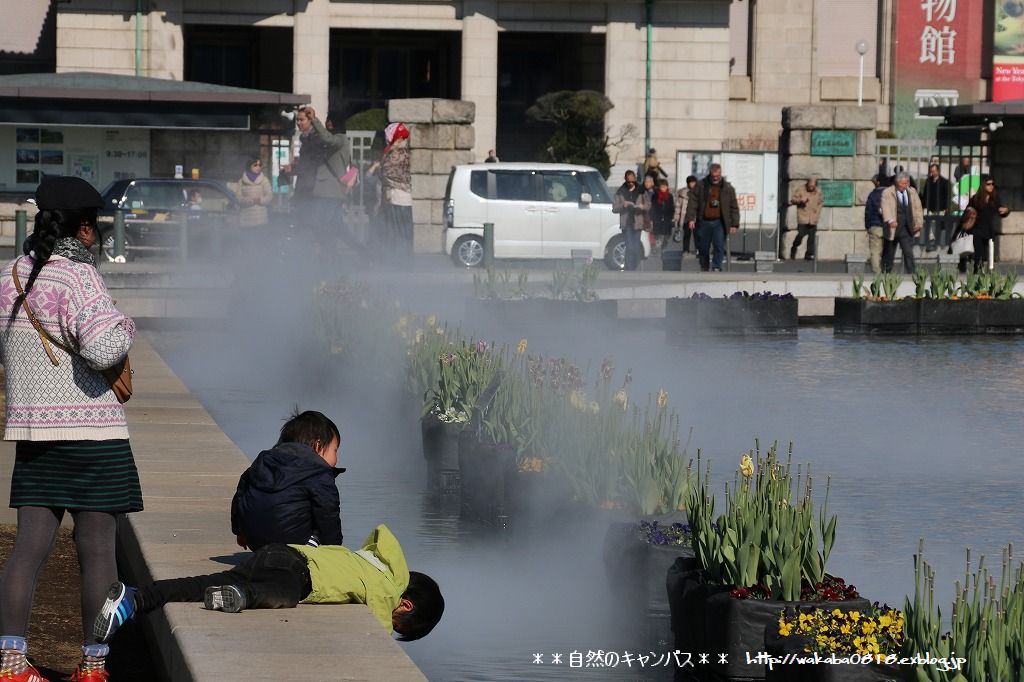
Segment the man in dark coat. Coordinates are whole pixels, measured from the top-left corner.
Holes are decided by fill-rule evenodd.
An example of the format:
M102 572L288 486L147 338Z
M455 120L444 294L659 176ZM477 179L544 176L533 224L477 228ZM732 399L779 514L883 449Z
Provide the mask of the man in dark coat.
M726 245L726 229L730 235L737 233L740 220L740 213L735 190L732 185L723 179L721 165L715 163L710 165L708 176L691 190L687 204L686 217L688 228L694 230L701 270L721 271ZM712 258L710 253L712 246L714 250Z
M231 525L240 546L254 550L271 543L341 545L343 538L340 519L340 499L335 478L346 469L335 467L340 436L332 422L319 412L308 411L294 417L282 428L281 439L272 449L261 452L240 478L231 506Z
M920 196L925 214L924 231L925 246L928 251L935 251L937 247L945 244L946 239L943 233L944 218L950 206L951 196L951 185L949 180L941 175L939 164L933 164L929 166L927 178L923 181L920 192Z

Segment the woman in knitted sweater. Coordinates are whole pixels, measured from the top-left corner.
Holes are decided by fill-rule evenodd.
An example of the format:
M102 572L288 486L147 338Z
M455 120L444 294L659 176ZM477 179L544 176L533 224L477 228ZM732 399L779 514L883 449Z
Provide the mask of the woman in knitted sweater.
M397 265L408 266L412 265L414 240L413 233L411 163L409 144L410 131L401 123L391 123L385 130L386 145L381 160L372 165L368 172L375 173L379 169L383 194L382 199L382 213L385 242L390 252L389 256Z
M64 512L70 511L75 524L74 537L81 567L81 609L84 643L76 680L105 681L104 661L109 646L97 643L91 627L105 600L107 588L116 579L115 538L119 516L143 509L139 479L128 438L125 412L100 370L115 366L127 355L135 333L133 321L117 310L100 277L89 249L97 241L96 214L103 201L94 188L81 178L57 177L45 179L36 192L37 214L33 231L23 246L24 254L0 270L0 358L7 375L6 430L3 439L17 441L9 504L18 511L18 529L14 547L0 578L0 678L24 682L39 682L43 679L27 661L25 636L38 575L50 553ZM28 311L34 315L43 333L34 326Z

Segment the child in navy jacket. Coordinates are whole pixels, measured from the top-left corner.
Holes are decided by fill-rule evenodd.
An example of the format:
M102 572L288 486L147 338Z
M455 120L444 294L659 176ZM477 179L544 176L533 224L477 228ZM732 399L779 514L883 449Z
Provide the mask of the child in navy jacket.
M341 545L343 538L340 519L340 500L335 478L346 469L336 468L340 434L336 425L321 412L307 411L292 416L281 429L279 441L272 449L261 452L240 478L231 506L231 526L240 547L256 550L269 543Z

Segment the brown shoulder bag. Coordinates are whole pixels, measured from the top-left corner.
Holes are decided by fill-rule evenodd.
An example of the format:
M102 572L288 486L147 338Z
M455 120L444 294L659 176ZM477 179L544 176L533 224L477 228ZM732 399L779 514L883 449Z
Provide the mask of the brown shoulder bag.
M81 354L62 343L49 334L38 320L29 306L26 296L21 284L17 269L17 262L12 269L12 277L17 291L22 300L22 305L30 321L39 335L47 355L54 366L59 365L59 361L53 352L51 344L60 348L69 354L81 356ZM126 403L133 394L132 379L133 372L127 354L123 359L111 367L104 370L97 370L109 384L119 403Z

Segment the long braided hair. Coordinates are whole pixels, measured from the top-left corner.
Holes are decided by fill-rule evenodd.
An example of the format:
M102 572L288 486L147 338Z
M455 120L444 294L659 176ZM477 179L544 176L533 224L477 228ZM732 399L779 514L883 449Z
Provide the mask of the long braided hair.
M76 236L80 227L84 224L96 226L97 208L86 209L42 209L36 214L33 232L26 239L22 246L23 254L31 257L33 262L29 277L24 286L24 293L17 298L12 309L12 319L22 302L31 289L43 266L49 261L57 241L62 238Z

